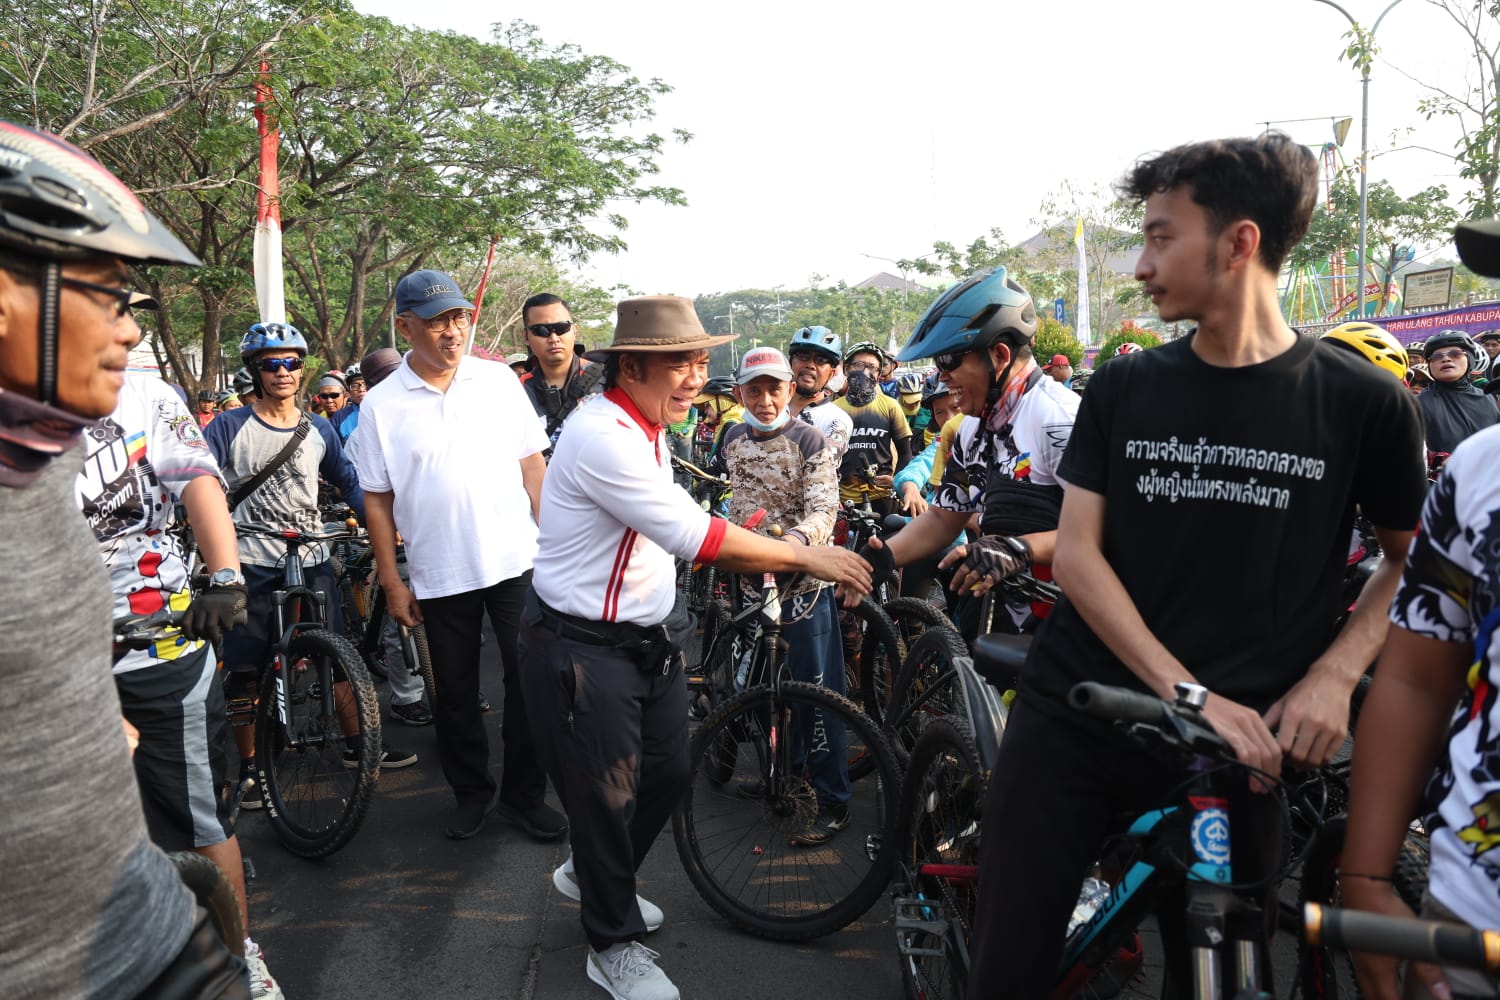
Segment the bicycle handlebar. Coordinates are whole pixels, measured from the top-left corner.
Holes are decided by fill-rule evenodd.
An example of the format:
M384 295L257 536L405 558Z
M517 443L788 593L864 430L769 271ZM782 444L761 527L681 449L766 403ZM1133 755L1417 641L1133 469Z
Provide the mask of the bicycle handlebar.
M1070 706L1098 718L1127 724L1133 736L1151 738L1170 749L1229 762L1237 761L1234 750L1217 734L1190 700L1192 694L1206 695L1206 691L1194 685L1179 685L1179 701L1174 704L1145 693L1095 682L1081 682L1074 685L1067 696Z
M1168 703L1156 697L1123 688L1109 686L1095 682L1082 682L1074 685L1069 694L1068 701L1071 706L1097 718L1108 720L1152 725L1164 723L1169 711Z
M282 541L295 541L299 543L306 543L330 541L346 538L358 538L364 531L357 525L335 525L334 530L317 533L292 530L275 530L236 525L236 533L242 535L254 535Z
M1492 976L1500 975L1500 931L1479 930L1463 925L1327 907L1308 902L1304 908L1303 922L1306 939L1310 945L1376 953L1406 959L1483 971Z

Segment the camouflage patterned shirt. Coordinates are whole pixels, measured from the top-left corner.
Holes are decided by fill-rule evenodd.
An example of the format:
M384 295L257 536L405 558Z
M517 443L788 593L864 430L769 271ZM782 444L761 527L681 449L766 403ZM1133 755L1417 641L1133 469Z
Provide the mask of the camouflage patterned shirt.
M747 424L736 424L726 432L719 452L733 487L729 515L731 521L740 525L760 508L767 512L759 530L763 534L770 525L780 525L784 533L799 532L810 546L828 545L838 515L838 450L816 427L793 419L771 438L756 438ZM793 591L801 594L825 586L823 582L809 578Z

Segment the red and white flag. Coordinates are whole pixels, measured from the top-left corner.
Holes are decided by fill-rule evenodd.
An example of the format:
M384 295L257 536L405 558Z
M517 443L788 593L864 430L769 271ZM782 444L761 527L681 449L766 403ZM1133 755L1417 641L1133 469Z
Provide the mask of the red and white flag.
M272 96L267 62L262 62L255 88L255 114L260 143L257 202L257 215L253 246L253 270L260 320L265 323L286 323L286 315L279 203L278 154L279 150L279 131L268 121L267 108Z

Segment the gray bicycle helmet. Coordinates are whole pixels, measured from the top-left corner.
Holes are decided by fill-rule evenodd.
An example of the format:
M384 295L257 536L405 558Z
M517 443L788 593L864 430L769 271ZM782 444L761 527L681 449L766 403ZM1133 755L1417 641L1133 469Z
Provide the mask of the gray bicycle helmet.
M93 257L118 258L128 263L198 265L203 263L149 211L119 179L85 152L56 136L8 121L0 121L0 250L19 261L6 263L9 270L25 274L31 262L41 288L41 310L38 319L38 398L44 404L55 405L59 342L58 336L62 262Z
M254 382L250 373L246 369L242 368L235 372L232 378L232 384L234 392L238 395L243 395L251 392L254 388Z

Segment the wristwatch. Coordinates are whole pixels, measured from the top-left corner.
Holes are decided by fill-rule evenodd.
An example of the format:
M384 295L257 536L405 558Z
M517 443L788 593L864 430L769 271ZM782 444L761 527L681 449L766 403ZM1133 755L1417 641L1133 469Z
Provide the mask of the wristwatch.
M238 570L230 568L223 568L213 573L209 579L210 587L245 586L246 582L242 573Z

